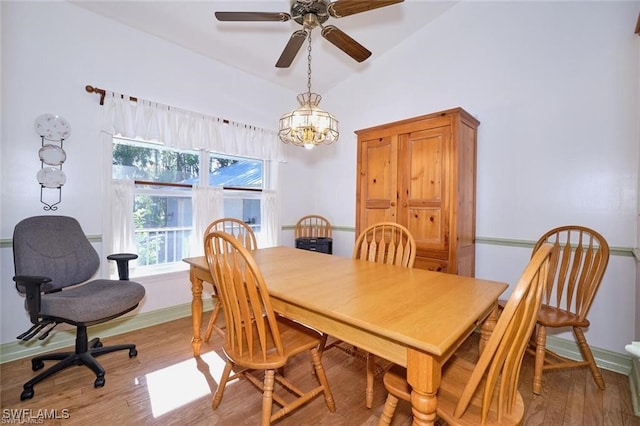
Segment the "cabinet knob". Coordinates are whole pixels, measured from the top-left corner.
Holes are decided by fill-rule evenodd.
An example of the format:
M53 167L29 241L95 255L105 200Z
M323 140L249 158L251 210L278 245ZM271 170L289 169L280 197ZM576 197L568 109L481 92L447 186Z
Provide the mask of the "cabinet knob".
M390 204L391 206L395 206L396 205L395 202L391 202Z

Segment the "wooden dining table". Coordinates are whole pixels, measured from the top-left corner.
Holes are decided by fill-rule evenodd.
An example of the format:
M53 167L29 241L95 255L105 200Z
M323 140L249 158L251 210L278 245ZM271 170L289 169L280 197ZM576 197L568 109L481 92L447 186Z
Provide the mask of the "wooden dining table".
M505 283L431 271L381 264L287 247L274 247L254 250L253 255L266 281L274 310L284 316L298 321L378 356L407 368L407 379L412 388L411 402L414 425L432 425L436 419L437 393L440 384L442 366L466 338L482 323L481 341L486 341L495 323L498 298L509 285ZM203 282L211 283L212 279L205 257L185 258L190 267L190 277L193 296L192 307L193 333L192 344L194 356L199 356L202 340L201 335Z

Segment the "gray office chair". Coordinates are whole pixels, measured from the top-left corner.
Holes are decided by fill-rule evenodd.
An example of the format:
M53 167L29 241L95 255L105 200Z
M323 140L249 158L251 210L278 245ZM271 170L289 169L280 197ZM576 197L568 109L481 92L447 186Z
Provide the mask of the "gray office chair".
M100 263L99 256L74 218L61 216L37 216L22 220L14 227L13 246L15 274L14 280L18 291L26 296L25 304L33 327L16 338L27 341L37 336L41 340L45 339L57 324L66 323L76 327L75 351L42 355L32 358L32 371L38 371L44 367L44 361L53 360L59 361L24 384L20 400L31 399L34 395L34 385L67 367L85 365L97 375L93 387L102 387L105 383L105 371L94 357L119 350L129 350L129 358L138 355L134 344L126 344L104 347L98 337L88 341L87 327L114 319L136 308L146 293L144 287L137 283L128 281L128 261L138 257L134 254L115 254L107 257L117 262L120 280L98 279L90 280L98 270Z

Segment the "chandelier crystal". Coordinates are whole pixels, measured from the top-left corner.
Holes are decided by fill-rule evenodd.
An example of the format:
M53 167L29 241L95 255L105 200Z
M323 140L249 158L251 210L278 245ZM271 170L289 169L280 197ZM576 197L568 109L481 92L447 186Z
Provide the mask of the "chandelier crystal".
M319 108L318 105L322 98L319 94L311 92L311 31L309 31L308 40L309 44L308 49L308 77L307 92L299 94L297 97L299 103L299 107L283 115L279 121L279 137L285 143L303 147L307 149L311 149L317 145L330 144L337 140L339 136L338 125L337 119L331 114Z

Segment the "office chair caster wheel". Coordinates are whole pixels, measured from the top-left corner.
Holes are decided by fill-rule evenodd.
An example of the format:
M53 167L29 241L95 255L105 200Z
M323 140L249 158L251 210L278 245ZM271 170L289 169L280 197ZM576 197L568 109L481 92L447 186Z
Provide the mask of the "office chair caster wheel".
M131 358L136 357L138 353L136 349L135 348L131 348L133 349L130 349L129 353L129 357Z
M20 396L20 400L23 401L29 399L31 399L34 395L34 393L33 388L25 388L22 392Z
M96 388L103 387L105 384L105 378L103 377L97 377L94 383L94 388Z
M99 348L103 347L103 343L101 341L97 341L94 345L93 347L95 348Z
M43 368L44 366L44 362L40 360L32 360L32 371L37 371Z

